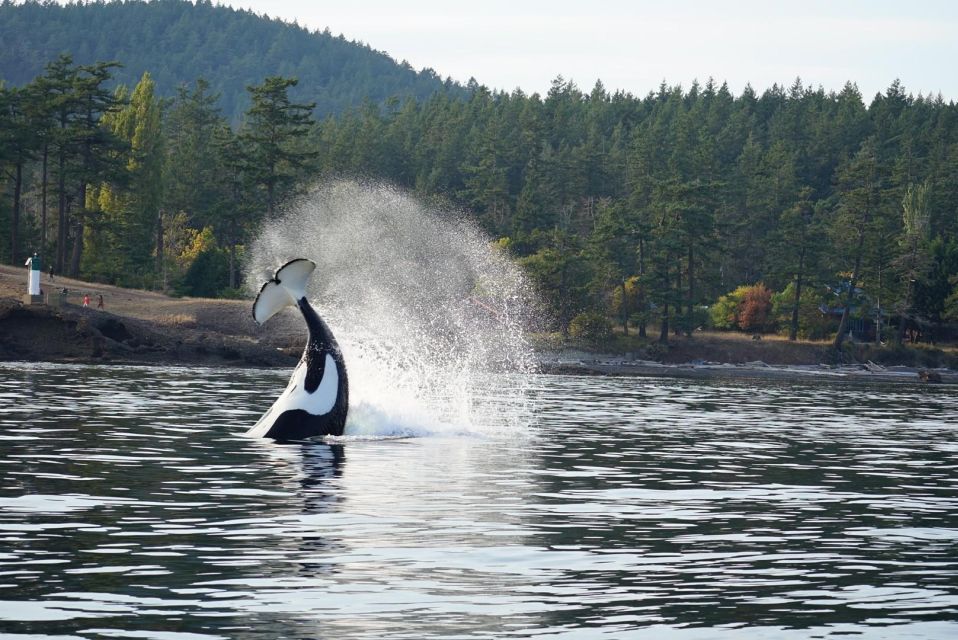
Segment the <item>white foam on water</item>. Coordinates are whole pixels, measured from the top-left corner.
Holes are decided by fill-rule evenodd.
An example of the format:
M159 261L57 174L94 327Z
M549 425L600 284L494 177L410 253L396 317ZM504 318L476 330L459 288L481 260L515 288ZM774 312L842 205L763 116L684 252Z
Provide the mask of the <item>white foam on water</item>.
M463 433L490 435L513 433L532 423L526 374L535 369L535 359L526 338L526 329L537 316L536 295L520 270L461 212L429 206L404 191L383 184L338 180L321 184L275 220L265 222L249 248L246 284L254 292L286 261L304 256L318 264L307 291L310 301L329 324L344 352L350 384L350 413L345 434L356 437L395 437ZM519 373L503 383L504 373Z

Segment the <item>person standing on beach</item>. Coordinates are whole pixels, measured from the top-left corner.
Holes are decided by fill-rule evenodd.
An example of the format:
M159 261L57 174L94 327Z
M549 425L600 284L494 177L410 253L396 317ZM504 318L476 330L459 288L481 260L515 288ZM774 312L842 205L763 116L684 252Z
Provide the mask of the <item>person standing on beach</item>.
M49 268L49 281L52 282L54 281L54 266L52 263Z
M89 307L90 299L90 298L89 294L84 294L83 301L83 307Z
M104 301L103 296L102 294L98 294L98 301L97 308L99 309L103 309L104 307Z

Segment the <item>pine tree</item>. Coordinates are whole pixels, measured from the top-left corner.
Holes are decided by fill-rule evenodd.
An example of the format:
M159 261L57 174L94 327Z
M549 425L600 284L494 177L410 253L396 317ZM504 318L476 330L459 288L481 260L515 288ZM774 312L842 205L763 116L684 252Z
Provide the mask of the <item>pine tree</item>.
M122 183L102 183L96 197L96 209L101 220L98 225L109 240L105 248L111 259L104 260L105 256L92 256L87 265L97 264L109 273L109 278L115 281L132 278L138 284L156 284L156 280L147 276L152 272L158 276L159 257L162 253L162 226L160 218L160 206L162 194L163 143L161 125L161 105L155 94L155 85L149 73L145 73L128 98L124 89L117 93L116 100L125 104L120 110L103 116L103 125L109 128L116 140L123 143L122 164L124 173ZM95 239L96 233L88 233L87 238L92 245L103 245ZM155 261L150 260L151 255L155 255Z
M68 213L67 172L77 147L74 124L79 114L80 105L76 90L76 84L79 72L70 55L63 54L48 65L44 76L38 80L38 89L46 99L54 124L54 130L50 140L56 161L57 225L56 251L54 260L56 272L62 273L66 258L66 246L68 238Z
M262 84L247 87L253 103L246 113L246 121L239 138L245 148L246 158L246 170L265 191L266 201L266 214L271 220L274 216L276 203L302 176L309 164L317 155L315 151L304 149L301 142L305 138L313 124L311 112L315 105L294 103L289 100L288 90L299 83L296 79L275 76L266 78Z
M9 258L11 263L18 264L23 256L19 244L19 236L24 173L27 162L33 158L36 144L35 123L30 113L26 90L20 89L6 89L0 85L0 155L0 168L5 168L4 173L13 183L11 208Z
M862 274L862 266L868 247L866 243L872 240L881 202L882 177L874 138L868 138L854 157L842 169L839 176L840 204L833 225L832 232L836 243L836 247L851 264L839 327L832 347L839 352L846 336L852 305Z
M924 279L930 265L929 261L930 219L928 205L929 182L916 185L909 185L902 201L902 209L903 231L899 242L901 251L898 260L900 274L905 286L905 295L899 311L900 317L896 340L900 344L903 340L908 318L913 312L915 288L916 283Z
M35 79L24 87L23 94L25 107L31 124L35 147L34 157L39 156L41 161L40 174L40 234L38 246L43 255L47 257L48 201L50 148L56 132L56 124L53 118L54 107L47 92L46 77L42 76Z
M210 85L205 79L198 79L192 87L182 86L178 88L177 96L164 112L163 130L164 136L163 146L165 151L162 170L163 189L158 226L156 253L158 263L157 272L164 288L170 285L169 270L176 263L175 247L170 246L170 241L176 242L171 235L184 225L192 229L214 228L222 244L231 247L230 257L235 258L235 242L225 219L239 215L229 179L242 169L227 166L220 134L228 130L230 139L234 137L217 105L220 96L210 92ZM235 270L231 263L229 283L223 286L235 287Z
M806 187L800 190L798 201L780 214L775 234L772 239L775 252L778 257L779 265L778 270L787 274L791 277L794 290L789 326L789 340L793 341L797 339L799 329L800 307L804 288L807 284L808 275L821 251L820 214L811 200L812 190Z
M217 175L221 170L215 142L217 130L226 125L218 107L219 95L211 92L209 82L201 78L196 81L192 88L183 85L178 88L176 97L166 111L163 124L165 135L164 193L163 206L168 211L185 213L190 224L196 228L202 228L214 222L211 217L219 196L217 189Z
M68 132L73 139L77 155L74 175L77 185L77 201L80 207L74 212L75 226L73 248L69 272L72 277L79 277L83 248L84 226L95 213L87 196L87 189L91 185L120 176L124 170L120 155L125 146L105 127L101 125L101 117L118 109L118 102L115 97L105 86L112 77L112 70L120 65L114 62L99 62L78 67L74 82L75 118Z

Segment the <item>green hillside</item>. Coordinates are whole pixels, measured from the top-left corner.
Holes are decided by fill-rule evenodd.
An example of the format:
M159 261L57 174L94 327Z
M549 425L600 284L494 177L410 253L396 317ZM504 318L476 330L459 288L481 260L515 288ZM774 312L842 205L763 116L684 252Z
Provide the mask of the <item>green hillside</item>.
M366 45L324 32L312 32L300 26L201 0L195 4L184 0L128 1L90 4L16 3L4 0L0 7L0 78L18 87L44 72L44 66L62 52L70 53L79 65L115 59L125 65L114 74L114 81L133 87L145 71L150 71L161 94L173 95L177 86L203 76L210 82L212 91L220 93L223 113L235 122L250 104L246 88L274 74L301 80L292 98L316 104L316 116L336 113L369 99L378 104L393 96L421 99L439 91L465 92L458 84L440 79L430 68L419 72Z

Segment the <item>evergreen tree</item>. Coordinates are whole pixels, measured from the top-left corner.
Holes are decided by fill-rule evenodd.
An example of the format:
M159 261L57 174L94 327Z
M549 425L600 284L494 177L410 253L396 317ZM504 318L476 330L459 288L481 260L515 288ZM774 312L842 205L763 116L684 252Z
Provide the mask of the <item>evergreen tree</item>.
M779 218L779 223L772 242L780 264L779 270L789 275L794 294L791 309L789 328L789 340L795 341L798 337L801 304L804 289L807 284L808 274L814 270L822 248L821 225L821 212L817 210L811 199L812 191L807 187L800 190L798 202L783 211Z
M262 84L248 87L252 100L252 105L246 115L246 121L239 138L245 149L245 169L265 191L266 216L270 219L274 217L277 200L285 195L304 174L311 160L317 156L317 152L303 148L302 143L313 123L310 113L315 105L294 103L289 100L288 89L297 85L296 78L267 77Z
M901 277L904 282L905 296L899 310L900 321L895 340L900 344L903 340L908 318L913 312L915 288L916 283L923 280L929 266L930 219L928 207L928 194L929 186L927 182L919 185L909 185L902 202L902 210L903 230L900 242L901 251L898 261Z
M124 146L123 163L124 174L122 183L101 184L96 198L97 228L87 234L87 240L93 247L102 246L106 238L108 250L96 251L86 263L86 271L99 270L102 276L122 283L132 277L137 284L156 283L148 274L159 275L159 260L162 255L162 226L160 218L160 205L162 196L163 140L161 126L161 105L155 94L155 84L147 72L127 98L125 88L118 92L116 101L125 104L120 110L104 116L103 123Z
M211 216L220 197L217 187L218 175L223 169L216 144L216 132L227 125L218 108L219 95L211 93L209 82L199 78L192 87L181 85L169 108L165 111L164 128L166 153L163 178L164 186L163 206L166 210L185 213L190 224L197 229L213 223Z
M282 77L271 77L248 91L253 104L238 132L220 112L221 77L180 89L162 119L159 95L175 86L161 64L118 104L106 88L120 69L108 63L78 65L63 55L24 88L0 90L0 232L2 257L10 259L55 228L53 263L108 280L128 272L145 284L168 283L187 293L220 294L235 287L244 249L262 214L271 215L316 172L384 179L415 190L420 196L472 210L481 225L522 260L551 300L556 329L605 326L613 316L629 333L657 316L662 341L674 330L693 330L699 305L762 280L779 292L772 298L792 338L805 329L818 304L817 283L840 280L845 313L866 304L869 312L896 300L899 321L930 318L941 336L958 267L952 259L958 228L958 107L939 98L913 98L896 82L866 107L853 83L836 93L810 89L799 80L758 94L748 86L738 98L712 81L685 89L664 84L643 98L608 91L598 82L588 95L560 77L545 96L492 91L472 81L464 98L445 90L419 102L401 97L351 98L352 109L313 124L309 105L295 101L309 88ZM178 2L157 3L176 33L194 28L184 16L213 16L207 4L195 13ZM219 33L212 18L203 27L213 49L237 33ZM46 220L47 184L56 193L56 222ZM294 37L275 39L277 56L295 50ZM292 64L280 72L299 75L302 69ZM849 329L846 314L837 343ZM814 329L824 336L827 319ZM215 265L205 274L195 264Z
M9 239L9 261L15 264L20 263L23 253L19 245L20 236L21 200L24 182L24 172L27 162L33 159L36 139L35 132L36 128L34 119L29 112L29 106L26 90L8 89L0 86L0 155L0 167L6 166L3 174L13 182Z
M77 146L74 124L79 115L80 103L75 90L79 72L70 55L63 54L47 66L45 75L38 80L38 89L46 99L54 125L51 141L56 162L57 222L57 233L54 263L56 272L62 273L65 261L68 232L68 203L67 180L68 162L72 162Z
M231 181L241 176L242 169L235 163L230 165L227 161L240 154L231 148L235 137L220 113L217 95L210 92L210 84L200 78L192 87L179 86L176 97L165 111L163 125L165 154L162 170L163 191L160 210L156 252L158 263L157 273L164 288L170 285L170 270L175 268L180 248L174 237L184 225L188 229L215 229L222 244L230 248L229 257L235 260L238 237L227 220L247 215ZM235 287L235 263L230 261L227 281L219 286Z
M862 267L868 247L866 242L874 240L876 223L880 216L882 180L875 139L868 138L856 155L840 170L840 201L832 230L836 246L851 266L845 286L843 308L837 334L833 342L834 349L839 351L845 338L856 290L861 283Z
M75 118L69 133L73 140L77 155L73 178L77 181L77 209L74 213L74 223L73 248L69 272L72 277L79 277L83 246L84 226L96 212L87 196L88 186L117 177L122 173L123 167L119 152L125 147L110 130L101 125L101 118L118 108L118 102L113 94L104 87L111 77L112 69L118 67L119 63L98 63L78 67L74 82L74 103L76 107Z

